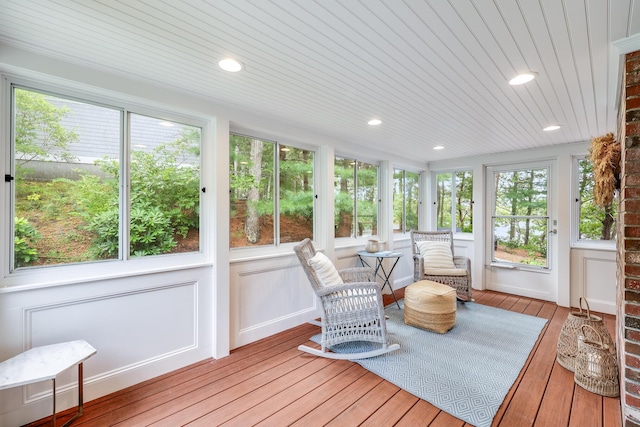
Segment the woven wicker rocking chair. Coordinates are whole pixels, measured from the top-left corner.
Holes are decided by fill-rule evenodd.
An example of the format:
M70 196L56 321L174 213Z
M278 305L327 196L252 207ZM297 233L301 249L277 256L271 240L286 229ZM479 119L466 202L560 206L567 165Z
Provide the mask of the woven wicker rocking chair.
M320 298L321 322L312 322L322 327L321 350L300 344L299 350L318 356L334 359L353 360L376 356L399 349L399 344L388 344L384 310L380 283L373 281L373 271L368 268L350 268L337 271L329 260L322 254L316 258L317 253L310 239L307 238L293 248L310 282L314 292ZM364 341L380 343L380 347L370 351L355 353L340 353L330 352L329 348L337 344L355 341ZM323 274L319 274L314 261L323 257L327 268L336 272L343 284L326 284L323 280Z
M412 245L414 264L414 281L429 280L450 286L456 290L459 301L472 301L472 291L471 268L469 258L460 256L453 256L453 233L450 231L418 231L414 230L410 232ZM437 266L430 268L428 259L426 262L420 250L420 242L428 242L443 242L448 244L450 249L450 253L453 263L452 268L444 268Z

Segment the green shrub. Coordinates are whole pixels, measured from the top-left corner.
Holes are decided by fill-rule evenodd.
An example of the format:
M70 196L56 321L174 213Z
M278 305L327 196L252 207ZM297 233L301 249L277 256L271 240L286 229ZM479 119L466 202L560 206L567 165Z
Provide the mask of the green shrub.
M170 219L157 207L148 205L137 206L131 210L130 217L131 222L130 245L130 254L134 256L156 255L169 252L177 245L173 238L174 230L171 226ZM118 219L119 215L118 209L112 209L95 216L87 228L98 236L93 243L93 249L97 257L108 258L117 257L118 253L119 233Z
M34 227L24 218L15 217L14 221L15 221L14 227L15 231L14 242L14 254L16 267L22 267L30 264L34 262L38 259L38 252L35 246L36 242L40 239L40 235Z
M199 225L199 166L190 165L184 160L186 156L199 154L195 150L197 140L191 135L186 135L172 142L160 145L151 152L133 151L130 168L129 185L131 203L130 222L130 254L137 256L152 255L170 252L177 245L173 237L176 233L186 238L189 229L197 229ZM75 182L78 210L88 223L87 229L98 236L91 245L94 255L100 257L116 257L118 253L119 215L119 174L120 166L118 160L106 158L97 162L102 172L110 178L105 179L87 173L83 174L81 179Z
M174 230L171 224L171 219L167 216L157 207L147 205L145 206L138 206L131 210L131 230L130 253L134 256L156 255L169 252L177 245L173 238Z

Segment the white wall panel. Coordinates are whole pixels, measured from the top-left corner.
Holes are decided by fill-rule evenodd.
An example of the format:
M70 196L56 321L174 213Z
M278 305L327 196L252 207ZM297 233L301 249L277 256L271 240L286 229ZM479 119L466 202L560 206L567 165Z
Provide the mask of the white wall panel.
M170 355L197 347L197 283L191 282L123 293L119 293L92 298L69 301L48 305L24 308L25 342L28 348L79 339L91 336L91 343L98 351L99 356L92 359L87 372L99 373L102 379ZM75 372L68 372L56 379L61 389L76 378ZM50 384L30 387L37 391L50 391Z
M393 251L400 252L404 254L399 260L397 265L392 275L393 279L392 285L395 290L405 287L414 282L413 277L414 273L413 260L413 254L410 239L401 239L403 240L394 241Z
M15 290L0 292L0 360L5 360L33 347L85 338L98 352L84 363L84 399L87 401L204 359L212 356L213 323L211 267L157 274L151 274L97 282L19 291ZM21 425L51 414L51 381L0 391L0 426ZM72 368L57 376L57 410L63 410L77 404L77 369Z
M571 252L571 307L579 307L579 297L586 298L592 310L611 314L616 314L616 255L615 251L583 249L573 248Z
M297 258L291 255L285 255L267 260L249 260L233 263L231 267L231 348L235 348L284 330L318 317L316 298Z
M556 298L556 290L546 277L551 273L544 271L540 271L528 270L529 274L524 281L521 269L517 268L510 269L492 266L487 266L488 284L488 289L511 294L518 295L555 302ZM535 280L535 275L540 275L541 280Z

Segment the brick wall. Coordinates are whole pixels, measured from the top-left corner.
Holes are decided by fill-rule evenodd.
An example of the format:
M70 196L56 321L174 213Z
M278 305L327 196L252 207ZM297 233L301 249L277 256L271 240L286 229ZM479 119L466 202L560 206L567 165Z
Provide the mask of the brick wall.
M618 267L617 276L617 338L621 385L621 401L624 427L640 427L640 51L626 55L620 111L619 139L622 145L621 167L622 165L617 250Z

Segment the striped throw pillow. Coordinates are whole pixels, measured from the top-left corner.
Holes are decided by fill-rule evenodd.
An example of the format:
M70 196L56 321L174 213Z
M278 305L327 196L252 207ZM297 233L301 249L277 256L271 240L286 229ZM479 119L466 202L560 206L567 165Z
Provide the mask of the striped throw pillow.
M416 244L421 255L422 255L425 268L451 269L455 268L453 261L450 244L446 242L430 241L416 242Z

